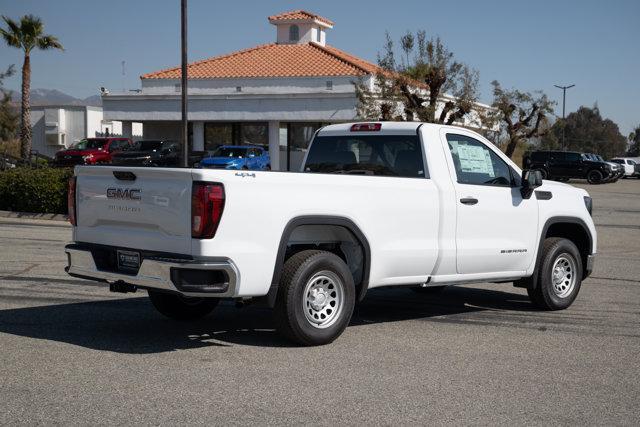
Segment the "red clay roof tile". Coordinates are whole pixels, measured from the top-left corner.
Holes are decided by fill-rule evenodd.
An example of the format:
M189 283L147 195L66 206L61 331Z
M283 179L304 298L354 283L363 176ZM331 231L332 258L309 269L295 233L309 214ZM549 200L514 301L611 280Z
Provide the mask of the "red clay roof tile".
M373 64L333 47L320 45L315 43L299 44L274 44L262 45L221 56L211 58L195 62L188 65L188 74L190 79L243 78L296 77L351 76L361 76L369 74L375 74L379 68ZM142 75L141 79L177 79L181 77L180 66Z
M330 20L328 19L313 13L302 10L296 10L294 11L285 12L275 15L269 16L268 18L270 22L274 21L295 20L316 20L331 26L335 24Z

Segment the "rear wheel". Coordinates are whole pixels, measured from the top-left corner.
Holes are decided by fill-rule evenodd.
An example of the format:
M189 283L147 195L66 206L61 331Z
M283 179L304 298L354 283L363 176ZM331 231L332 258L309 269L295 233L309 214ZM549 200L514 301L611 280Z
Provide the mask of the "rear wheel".
M557 310L564 309L570 306L578 295L581 285L583 270L580 254L574 243L567 239L554 237L545 239L542 250L542 256L537 277L537 283L531 283L527 289L527 293L534 304L543 310Z
M590 184L599 184L601 183L603 179L603 175L600 171L596 170L590 170L587 176L587 179Z
M219 301L217 298L199 298L185 297L180 295L149 290L148 293L153 306L162 314L170 318L178 320L196 320L205 316L214 310Z
M318 250L308 250L297 253L287 260L284 267L274 311L277 328L282 335L298 344L310 346L327 344L336 339L346 328L351 318L355 303L355 288L353 278L348 267L339 257L332 253Z

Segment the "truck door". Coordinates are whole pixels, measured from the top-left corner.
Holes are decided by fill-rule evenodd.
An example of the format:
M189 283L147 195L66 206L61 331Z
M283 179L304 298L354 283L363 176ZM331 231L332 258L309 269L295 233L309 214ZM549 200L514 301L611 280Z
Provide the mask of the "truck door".
M520 192L520 180L516 173L498 153L496 149L481 141L471 134L461 130L454 133L443 131L443 137L449 149L449 161L456 194L456 236L457 270L459 274L502 272L521 272L527 269L531 262L537 245L538 213L537 199L533 196L529 199L523 199Z

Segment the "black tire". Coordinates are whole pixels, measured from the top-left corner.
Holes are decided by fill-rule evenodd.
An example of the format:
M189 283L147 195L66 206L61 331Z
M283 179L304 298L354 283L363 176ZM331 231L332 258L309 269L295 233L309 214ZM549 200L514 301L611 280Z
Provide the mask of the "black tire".
M318 250L307 250L295 254L285 262L279 287L274 311L276 326L279 332L286 338L299 344L307 346L328 344L340 336L347 326L351 318L355 304L355 287L352 275L348 267L339 257L332 253ZM311 305L310 299L315 285L321 286L322 302L326 304L322 310L328 312L323 320L319 318L323 312ZM325 302L330 296L334 298L338 295L342 296L335 301L335 306ZM316 326L308 317L316 316ZM323 283L324 277L328 277L328 285ZM323 285L327 287L328 292L324 293ZM328 322L323 326L318 322Z
M559 310L567 308L573 303L579 292L583 275L582 259L578 250L574 243L567 239L554 237L545 239L543 244L536 284L532 282L526 290L533 304L544 310ZM554 273L554 267L557 263L565 274L557 274L558 282ZM563 268L563 262L567 267Z
M219 301L217 298L196 298L184 297L180 295L155 291L149 290L148 293L152 304L159 312L167 317L177 320L189 321L199 319L207 315L215 309Z
M596 170L590 170L587 175L587 179L590 184L598 184L602 183L603 179L603 175L600 171Z
M446 287L447 286L431 286L425 287L419 286L415 286L410 288L412 291L418 294L428 294L432 295L437 294L443 291Z
M543 168L537 170L541 173L541 176L543 180L550 179L549 176L550 176L547 170Z

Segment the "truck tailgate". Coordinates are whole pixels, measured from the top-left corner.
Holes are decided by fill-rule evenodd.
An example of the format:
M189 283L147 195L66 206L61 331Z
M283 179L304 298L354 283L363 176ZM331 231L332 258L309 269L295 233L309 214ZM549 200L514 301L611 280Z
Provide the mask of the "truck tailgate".
M75 242L96 243L127 248L185 254L191 254L191 223L190 214L192 183L191 169L140 168L89 166L76 168L77 182L77 224L74 237Z

